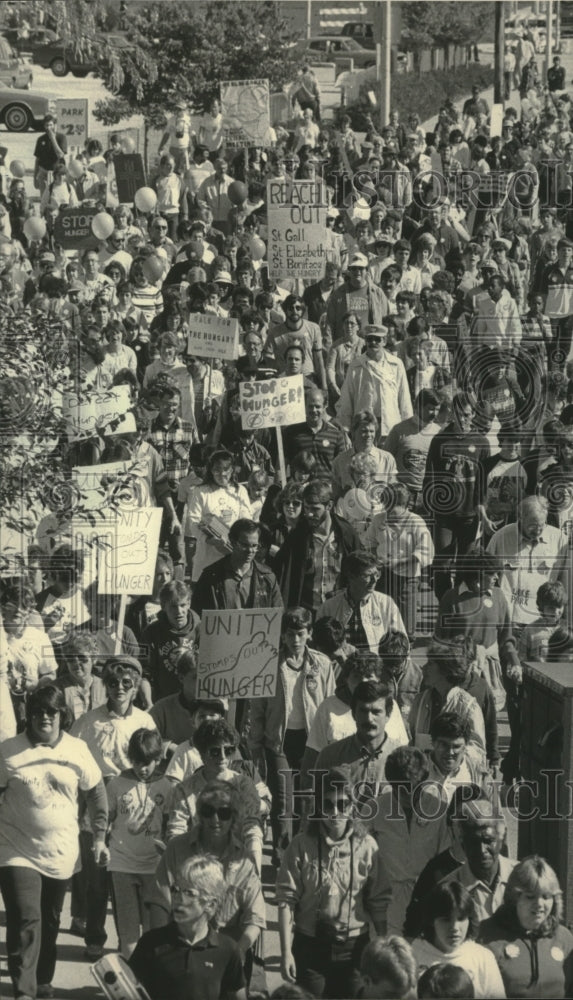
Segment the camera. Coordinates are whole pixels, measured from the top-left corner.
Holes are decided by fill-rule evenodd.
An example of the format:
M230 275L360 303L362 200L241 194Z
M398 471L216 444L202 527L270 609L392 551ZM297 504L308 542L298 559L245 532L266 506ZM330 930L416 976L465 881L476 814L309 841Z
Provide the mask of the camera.
M319 944L329 946L346 943L347 938L347 933L343 930L337 927L333 919L327 916L318 914L315 933L315 938Z

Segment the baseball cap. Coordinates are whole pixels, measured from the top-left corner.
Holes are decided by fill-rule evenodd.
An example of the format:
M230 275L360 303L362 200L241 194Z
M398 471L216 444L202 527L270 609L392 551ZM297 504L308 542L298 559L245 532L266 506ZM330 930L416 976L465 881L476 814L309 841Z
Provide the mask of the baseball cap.
M370 339L375 339L381 342L388 333L387 327L376 324L369 324L363 328L361 334L366 341Z
M129 655L117 655L106 658L103 668L104 677L106 671L111 668L120 666L123 667L129 667L136 670L140 677L143 676L142 666L138 659Z
M41 252L38 258L40 263L56 263L56 258L54 253L46 250Z
M78 280L73 280L68 286L68 292L80 292L86 289L83 283Z
M232 284L231 274L225 270L220 271L216 272L213 279L214 283L221 283Z
M206 282L207 278L206 271L201 267L191 267L187 274L187 281L192 284L200 282Z
M369 267L369 263L368 259L364 254L360 253L355 253L352 257L348 266L350 268L357 268L366 269Z

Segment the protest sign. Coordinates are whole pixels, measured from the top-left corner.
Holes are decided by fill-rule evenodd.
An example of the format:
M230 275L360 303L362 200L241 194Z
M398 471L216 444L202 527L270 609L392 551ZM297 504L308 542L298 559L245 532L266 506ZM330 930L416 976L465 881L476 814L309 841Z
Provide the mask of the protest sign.
M56 100L58 130L66 135L68 139L68 146L84 148L85 141L88 136L88 99L74 98L64 98Z
M138 152L128 154L119 154L113 157L117 198L120 204L129 204L133 202L136 191L140 188L146 186L146 178L142 155Z
M311 278L316 281L322 277L327 256L327 248L325 242L327 205L324 186L321 181L310 180L290 181L281 178L268 181L268 264L270 277Z
M77 208L62 208L55 222L54 229L54 238L65 250L78 249L95 249L99 248L99 242L92 230L92 221L97 212L96 208L90 209L83 207Z
M62 407L62 415L67 425L68 438L72 440L92 436L105 428L110 430L110 426L120 421L130 408L131 404L130 390L128 386L123 385L103 390L88 390L79 396L73 393L68 394L63 398Z
M274 696L276 690L282 609L272 608L268 609L256 609L204 611L201 619L197 687L197 699L220 698L257 698Z
M224 146L238 148L270 146L270 100L268 79L261 80L223 81L220 86L221 102L221 110L224 126Z
M243 382L239 384L240 394L241 420L243 428L249 430L270 427L277 427L304 422L306 418L304 392L303 375L294 375L253 382Z
M502 103L497 104L493 104L491 113L490 124L490 138L502 136L502 126L504 114L504 107Z
M154 507L120 510L109 522L99 527L98 539L101 539L98 563L98 592L104 594L126 594L143 596L152 594L155 569L162 519L162 509Z
M238 355L239 329L239 321L235 318L220 317L213 314L190 313L189 320L188 353L193 356L217 358L224 360L235 360Z

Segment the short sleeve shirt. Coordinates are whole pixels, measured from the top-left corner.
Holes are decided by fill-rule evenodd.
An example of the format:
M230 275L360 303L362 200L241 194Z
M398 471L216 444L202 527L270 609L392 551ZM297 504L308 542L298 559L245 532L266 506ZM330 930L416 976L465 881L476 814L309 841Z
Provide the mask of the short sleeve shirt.
M0 806L0 867L11 865L33 869L50 878L67 879L74 873L78 859L78 790L88 791L97 785L101 778L101 771L86 744L64 732L55 746L33 745L24 732L3 742L0 748L0 786L6 788Z
M48 172L53 170L60 157L55 151L51 140L47 134L43 134L38 139L35 146L34 155L37 160L40 167ZM64 134L60 133L56 133L56 141L63 153L67 153L67 140Z

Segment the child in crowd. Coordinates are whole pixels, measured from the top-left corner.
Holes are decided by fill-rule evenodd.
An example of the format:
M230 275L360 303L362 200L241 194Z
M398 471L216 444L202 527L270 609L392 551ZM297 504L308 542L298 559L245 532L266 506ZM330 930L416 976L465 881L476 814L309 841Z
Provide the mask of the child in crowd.
M410 643L407 636L402 632L390 629L381 639L378 652L382 662L382 667L379 678L382 682L387 683L393 696L399 707L406 726L412 702L422 686L423 672L422 667L411 659L410 652Z
M344 627L336 618L327 616L316 620L313 626L312 635L312 647L329 658L333 664L335 675L337 680L345 663L351 654L355 652L355 647L346 641Z
M363 1000L412 1000L416 997L417 966L410 944L403 938L393 935L386 938L376 938L368 943L362 954L360 966L362 980L359 995Z
M161 609L156 620L142 634L142 657L145 671L149 678L156 698L162 698L169 694L179 693L179 682L177 676L177 664L181 652L194 649L197 628L199 621L198 617L191 609L191 600L189 587L181 581L174 580L164 585L159 594Z
M173 785L159 768L163 752L161 737L156 731L143 728L135 731L130 738L127 753L131 768L112 778L107 786L110 833L109 843L110 857L108 868L111 874L113 906L121 953L127 960L131 955L142 933L152 927L152 904L161 898L154 878L159 856L156 844L161 847L165 828L173 797Z
M552 637L558 630L567 604L567 593L562 583L558 581L553 582L549 581L544 583L538 588L536 600L540 616L531 623L525 626L519 637L518 648L518 656L520 660L543 661L548 659L549 644Z
M251 516L254 521L259 521L263 506L270 483L270 479L267 473L264 469L255 469L250 473L247 485L247 490L251 504Z

